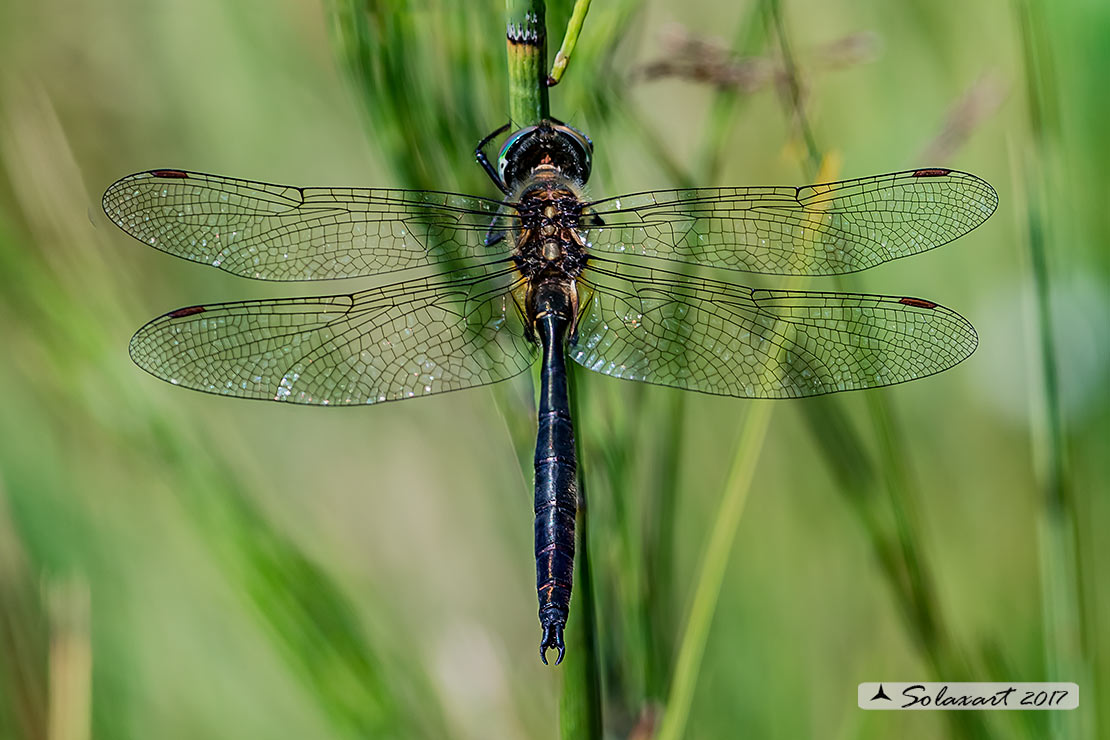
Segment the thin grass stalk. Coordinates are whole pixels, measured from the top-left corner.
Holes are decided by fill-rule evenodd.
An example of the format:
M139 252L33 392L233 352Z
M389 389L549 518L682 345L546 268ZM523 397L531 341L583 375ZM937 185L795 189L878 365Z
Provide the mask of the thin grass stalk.
M756 402L751 404L735 448L736 452L726 480L725 489L715 516L714 524L699 569L694 594L683 632L664 715L657 736L657 740L678 740L684 733L708 637L728 562L772 415L773 403Z
M459 140L460 131L480 131L482 135L504 122L491 118L491 110L474 102L491 97L484 93L479 75L491 65L483 64L483 46L448 35L436 42L435 51L450 60L451 85L414 84L416 58L428 43L428 29L413 20L414 16L407 8L365 0L328 0L331 40L338 61L347 74L353 90L364 111L372 144L382 153L392 175L405 187L438 190L444 188L444 176L451 172L465 192L490 187L475 162L471 167L460 167L456 164L469 158L466 141ZM535 374L526 374L517 380L489 388L524 480L530 480L533 470L532 449L535 443L534 404ZM472 25L473 12L460 7L443 9L453 27L464 30Z
M1064 417L1060 406L1059 365L1051 302L1052 286L1049 263L1053 226L1050 219L1050 194L1057 192L1052 175L1058 106L1051 45L1044 12L1038 0L1019 0L1014 4L1021 36L1027 111L1032 145L1023 164L1025 168L1027 235L1034 290L1040 370L1042 411L1035 421L1044 427L1033 443L1039 446L1039 474L1043 496L1038 529L1041 566L1041 598L1045 624L1044 657L1047 680L1074 681L1090 686L1094 675L1087 657L1093 643L1087 618L1089 601L1083 569L1077 495L1070 477ZM1091 702L1086 713L1053 713L1050 719L1053 737L1097 737L1098 717L1097 702Z
M563 41L552 65L552 69L546 83L550 88L560 82L575 48L592 0L576 0L564 37Z
M645 481L644 504L646 511L642 544L641 596L643 607L644 694L648 702L662 702L667 695L674 666L674 607L675 524L677 504L679 468L682 458L685 423L686 393L670 393L664 398L653 455L654 469L649 480Z
M397 660L386 660L382 649L367 639L355 607L336 580L267 519L247 493L249 487L231 464L213 458L203 465L195 461L207 459L191 440L158 418L149 421L149 452L167 468L177 470L188 490L204 492L181 499L229 575L298 681L324 710L338 737L393 736L419 728L428 736L438 736L446 726L437 704L426 705L420 718L405 717L403 696L434 696L431 686L420 686L421 674L400 675L388 669Z
M7 491L0 485L0 609L0 736L17 740L39 740L48 736L50 707L48 654L50 639L42 590L37 582L17 531L9 517Z
M238 465L221 458L223 446L163 408L139 401L127 407L128 432L87 411L87 401L72 377L43 378L47 396L63 400L57 406L66 409L63 428L85 428L120 456L150 461L198 521L197 532L220 546L233 588L253 601L274 645L333 726L335 737L399 734L402 727L415 725L402 703L407 696L432 697L431 691L404 693L409 677L393 675L386 682L375 645L366 639L338 585L324 569L303 570L284 567L308 558L253 507L241 520L222 516L240 504L248 504L247 485L239 482ZM22 208L37 232L34 241L55 246L56 264L20 261L42 290L28 289L24 308L41 304L39 335L52 338L43 346L76 367L92 367L91 361L73 362L73 352L121 352L103 317L125 305L106 289L120 285L111 265L102 258L107 250L88 249L88 227L82 216L72 217L93 199L83 190L76 160L43 168L9 155L13 152L29 152L44 144L53 152L71 151L46 97L23 106L27 120L5 129L7 140L21 143L0 156L0 167L6 176L31 184L28 193L55 193L55 200L28 198ZM136 397L129 376L102 375L97 389L106 397L130 402ZM94 736L107 736L118 712L93 706ZM108 608L118 584L113 580L90 583L102 595L98 614ZM419 720L432 736L443 736L435 705ZM85 572L97 573L98 546L92 543L82 561ZM91 303L100 306L98 318L77 322ZM111 664L112 657L100 639L98 658ZM109 673L96 678L99 687L112 680ZM218 508L218 517L205 518ZM72 215L58 220L56 213Z
M652 504L653 518L647 522L644 543L643 597L645 606L644 634L645 652L645 686L648 700L664 701L670 691L676 657L673 637L674 563L674 532L679 464L681 457L687 393L668 394L662 414L661 433L656 445L657 475L653 476L646 500ZM707 127L701 138L700 155L694 159L700 163L700 175L687 175L686 180L707 184L714 180L725 136L738 112L739 95L734 90L720 89L715 95ZM752 7L738 26L735 47L747 51L762 25L758 22L763 0Z
M668 437L675 448L661 466L662 475L655 481L657 510L662 537L654 538L649 527L644 547L649 567L645 568L645 604L650 612L645 624L645 645L649 651L646 680L648 699L667 694L666 708L658 737L678 737L683 732L727 564L771 414L771 404L759 404L747 417L736 446L736 453L715 518L716 523L697 575L695 594L685 621L677 656L669 676L664 670L671 662L669 646L662 638L662 599L667 592L656 580L656 568L670 553L662 552L652 559L652 553L668 547L669 537L665 535L672 525L677 474L677 447L681 438L684 398L679 398L666 408ZM671 157L668 150L650 128L629 110L618 109L627 117L678 187L694 187L699 179ZM717 95L710 127L703 139L701 160L707 168L716 160L711 147L719 146L735 109L727 101L736 93L722 92ZM741 25L740 38L751 40L763 5L756 4L746 24Z
M675 188L692 188L698 185L689 170L675 158L666 142L635 113L625 104L613 106L621 120L617 127L637 136L650 154L652 161L662 167L666 176L672 181Z
M91 735L92 667L93 656L90 635L90 592L88 582L80 575L47 580L46 591L50 633L49 682L49 740L88 740Z
M716 184L720 171L721 154L725 147L728 135L749 96L740 94L736 88L719 87L715 93L705 129L702 136L699 154L696 158L699 182L708 185ZM761 22L767 12L767 0L757 0L751 7L737 27L732 50L738 57L753 54L765 38L766 23Z
M657 737L663 740L676 740L684 734L709 633L718 602L728 561L772 416L774 405L766 402L751 404L735 448L735 452L708 544L698 571L694 595L683 632L662 723ZM717 125L708 129L720 135L729 112L724 105L717 107ZM796 289L805 281L797 278L788 281L789 289ZM756 5L756 11L768 10L766 5ZM751 37L747 29L743 29L742 36Z
M615 714L637 714L646 695L645 678L645 603L643 589L647 564L643 557L643 525L637 514L642 510L640 497L628 495L633 491L644 491L643 470L637 463L648 443L642 426L635 424L626 409L630 408L643 410L646 406L644 388L641 384L615 388L604 400L607 409L599 412L601 398L600 394L591 398L590 406L595 420L604 419L610 423L607 436L590 449L604 449L607 461L608 504L612 514L606 519L595 518L595 526L604 522L606 526L604 537L595 538L598 542L605 541L611 551L607 564L611 567L605 576L611 598L605 611L607 628L604 642L607 652L603 663L605 675L610 680L608 705Z

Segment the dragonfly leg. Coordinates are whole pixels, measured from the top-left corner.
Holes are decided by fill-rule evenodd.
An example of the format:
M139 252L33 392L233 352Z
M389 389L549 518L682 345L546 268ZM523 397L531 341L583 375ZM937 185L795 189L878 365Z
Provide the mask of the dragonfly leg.
M506 237L503 231L497 230L497 217L494 217L491 221L490 225L483 239L483 243L486 247L490 247L502 241Z
M478 143L475 152L475 156L476 160L497 187L506 195L511 194L509 189L489 160L484 151L485 147L496 137L508 131L510 124L506 123L489 134Z

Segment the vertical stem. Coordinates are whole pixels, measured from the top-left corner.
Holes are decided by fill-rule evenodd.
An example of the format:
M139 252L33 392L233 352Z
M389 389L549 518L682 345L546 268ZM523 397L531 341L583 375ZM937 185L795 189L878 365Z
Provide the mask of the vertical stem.
M549 101L547 81L547 44L545 22L545 4L543 0L507 0L508 21L507 36L510 118L515 127L533 125L549 116Z
M789 108L795 118L794 123L798 126L806 147L810 175L815 174L820 167L822 156L805 111L800 79L788 35L785 30L784 14L779 0L772 0L768 6L778 39L785 72L784 82L789 101Z
M700 667L736 532L739 525L772 415L772 404L764 401L750 403L723 495L698 573L698 580L683 633L663 720L656 737L660 740L677 740L684 735Z

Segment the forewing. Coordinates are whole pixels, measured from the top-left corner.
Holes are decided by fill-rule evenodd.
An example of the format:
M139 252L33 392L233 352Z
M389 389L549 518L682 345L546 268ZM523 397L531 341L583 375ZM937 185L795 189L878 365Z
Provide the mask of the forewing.
M608 375L696 391L747 398L791 398L891 385L938 373L959 363L973 352L978 342L973 327L957 313L931 302L912 298L839 293L761 290L618 263L592 261L587 288L593 291L579 323L577 340L569 349L571 357L584 367Z
M131 339L130 356L143 369L174 384L219 395L321 405L371 404L473 387L507 379L529 368L536 350L525 338L518 310L508 294L515 279L513 271L500 267L446 277L419 279L345 295L238 302L178 309L148 323Z
M587 241L593 249L765 274L830 275L854 272L940 246L967 233L987 219L997 206L997 195L990 185L974 175L951 170L922 169L799 188L785 187L708 188L647 192L594 202L586 210L601 219L583 219L590 224Z
M167 253L245 277L279 281L332 279L364 276L472 257L494 257L504 252L504 245L486 246L486 234L504 235L516 215L497 201L449 193L431 191L347 188L300 188L176 170L155 170L129 175L110 186L103 196L103 208L110 219L136 239Z

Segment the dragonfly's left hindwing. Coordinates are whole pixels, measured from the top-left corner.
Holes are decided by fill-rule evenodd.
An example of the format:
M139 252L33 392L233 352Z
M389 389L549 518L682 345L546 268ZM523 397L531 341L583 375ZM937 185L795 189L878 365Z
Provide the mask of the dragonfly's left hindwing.
M611 376L709 393L747 398L792 398L891 385L935 374L958 364L975 350L978 341L972 325L954 311L921 299L857 294L758 289L595 258L588 273L593 294L580 322L570 356L583 367Z

